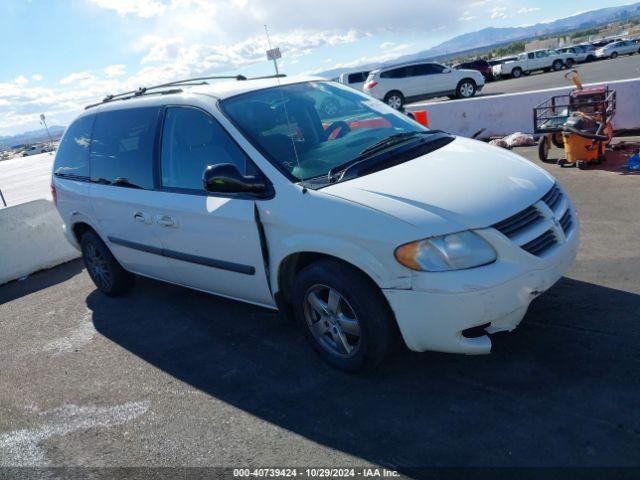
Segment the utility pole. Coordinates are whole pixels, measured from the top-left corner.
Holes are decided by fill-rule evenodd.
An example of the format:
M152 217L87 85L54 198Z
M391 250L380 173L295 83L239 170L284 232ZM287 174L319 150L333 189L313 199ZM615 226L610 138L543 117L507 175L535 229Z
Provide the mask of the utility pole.
M44 125L45 128L50 141L50 144L53 144L53 140L46 123L45 115L44 114L40 114L40 121L42 125Z
M268 29L265 23L264 27L267 39L269 49L267 52L267 59L273 61L275 70L276 76L279 76L279 71L277 63L277 59L281 58L281 53L279 47L272 48L269 34Z

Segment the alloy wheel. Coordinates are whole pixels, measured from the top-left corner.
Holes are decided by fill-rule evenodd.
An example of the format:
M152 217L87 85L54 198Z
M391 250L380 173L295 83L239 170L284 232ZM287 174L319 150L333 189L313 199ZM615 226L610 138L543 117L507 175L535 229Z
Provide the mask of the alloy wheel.
M108 262L92 242L85 245L85 256L89 272L93 280L102 288L109 289L112 283L112 277L110 268Z
M354 311L349 303L336 289L329 286L317 284L309 288L304 297L304 302L303 306L305 319L308 327L314 338L322 348L333 355L344 357L353 357L357 352L360 346L361 336L360 324Z
M466 82L460 85L460 92L461 96L466 98L471 97L474 93L474 87L470 82Z
M391 107L397 110L401 108L402 104L402 101L400 97L396 95L393 95L388 98L387 104Z

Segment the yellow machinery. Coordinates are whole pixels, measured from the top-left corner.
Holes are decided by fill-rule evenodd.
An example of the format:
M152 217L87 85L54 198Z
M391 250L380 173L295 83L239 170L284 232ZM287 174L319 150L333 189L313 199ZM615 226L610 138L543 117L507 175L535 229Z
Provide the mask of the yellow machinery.
M567 95L554 96L534 108L534 132L542 135L539 144L539 156L542 161L548 162L551 145L564 149L564 156L557 163L563 166L574 165L581 169L587 168L589 164L602 162L605 157L605 150L613 135L612 119L615 113L616 103L616 92L605 87L599 87L584 89L577 72L573 69L565 76L576 84L576 88Z

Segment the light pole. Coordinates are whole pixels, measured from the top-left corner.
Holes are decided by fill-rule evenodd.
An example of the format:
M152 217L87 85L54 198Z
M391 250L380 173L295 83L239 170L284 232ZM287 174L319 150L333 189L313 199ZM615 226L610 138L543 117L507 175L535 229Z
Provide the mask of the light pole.
M45 116L44 114L40 114L40 121L42 125L44 125L45 128L47 133L50 140L50 144L52 145L53 144L53 140L46 123Z

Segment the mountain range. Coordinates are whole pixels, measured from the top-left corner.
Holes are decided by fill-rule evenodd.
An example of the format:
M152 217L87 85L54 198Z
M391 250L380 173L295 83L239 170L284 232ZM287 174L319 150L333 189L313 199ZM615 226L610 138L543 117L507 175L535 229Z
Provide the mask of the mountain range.
M45 129L40 129L38 130L30 131L15 135L9 136L0 136L0 150L8 149L13 146L45 142L49 142L49 137ZM51 136L54 140L60 139L66 128L63 126L50 126L49 129Z
M429 49L402 56L388 62L363 64L353 68L346 68L327 70L317 75L335 79L342 72L358 70L368 70L382 66L425 60L436 60L443 59L457 53L473 52L474 50L537 37L591 28L633 17L640 16L640 1L633 4L615 7L609 7L581 13L568 17L549 22L525 26L500 28L488 27L480 30L459 35Z

